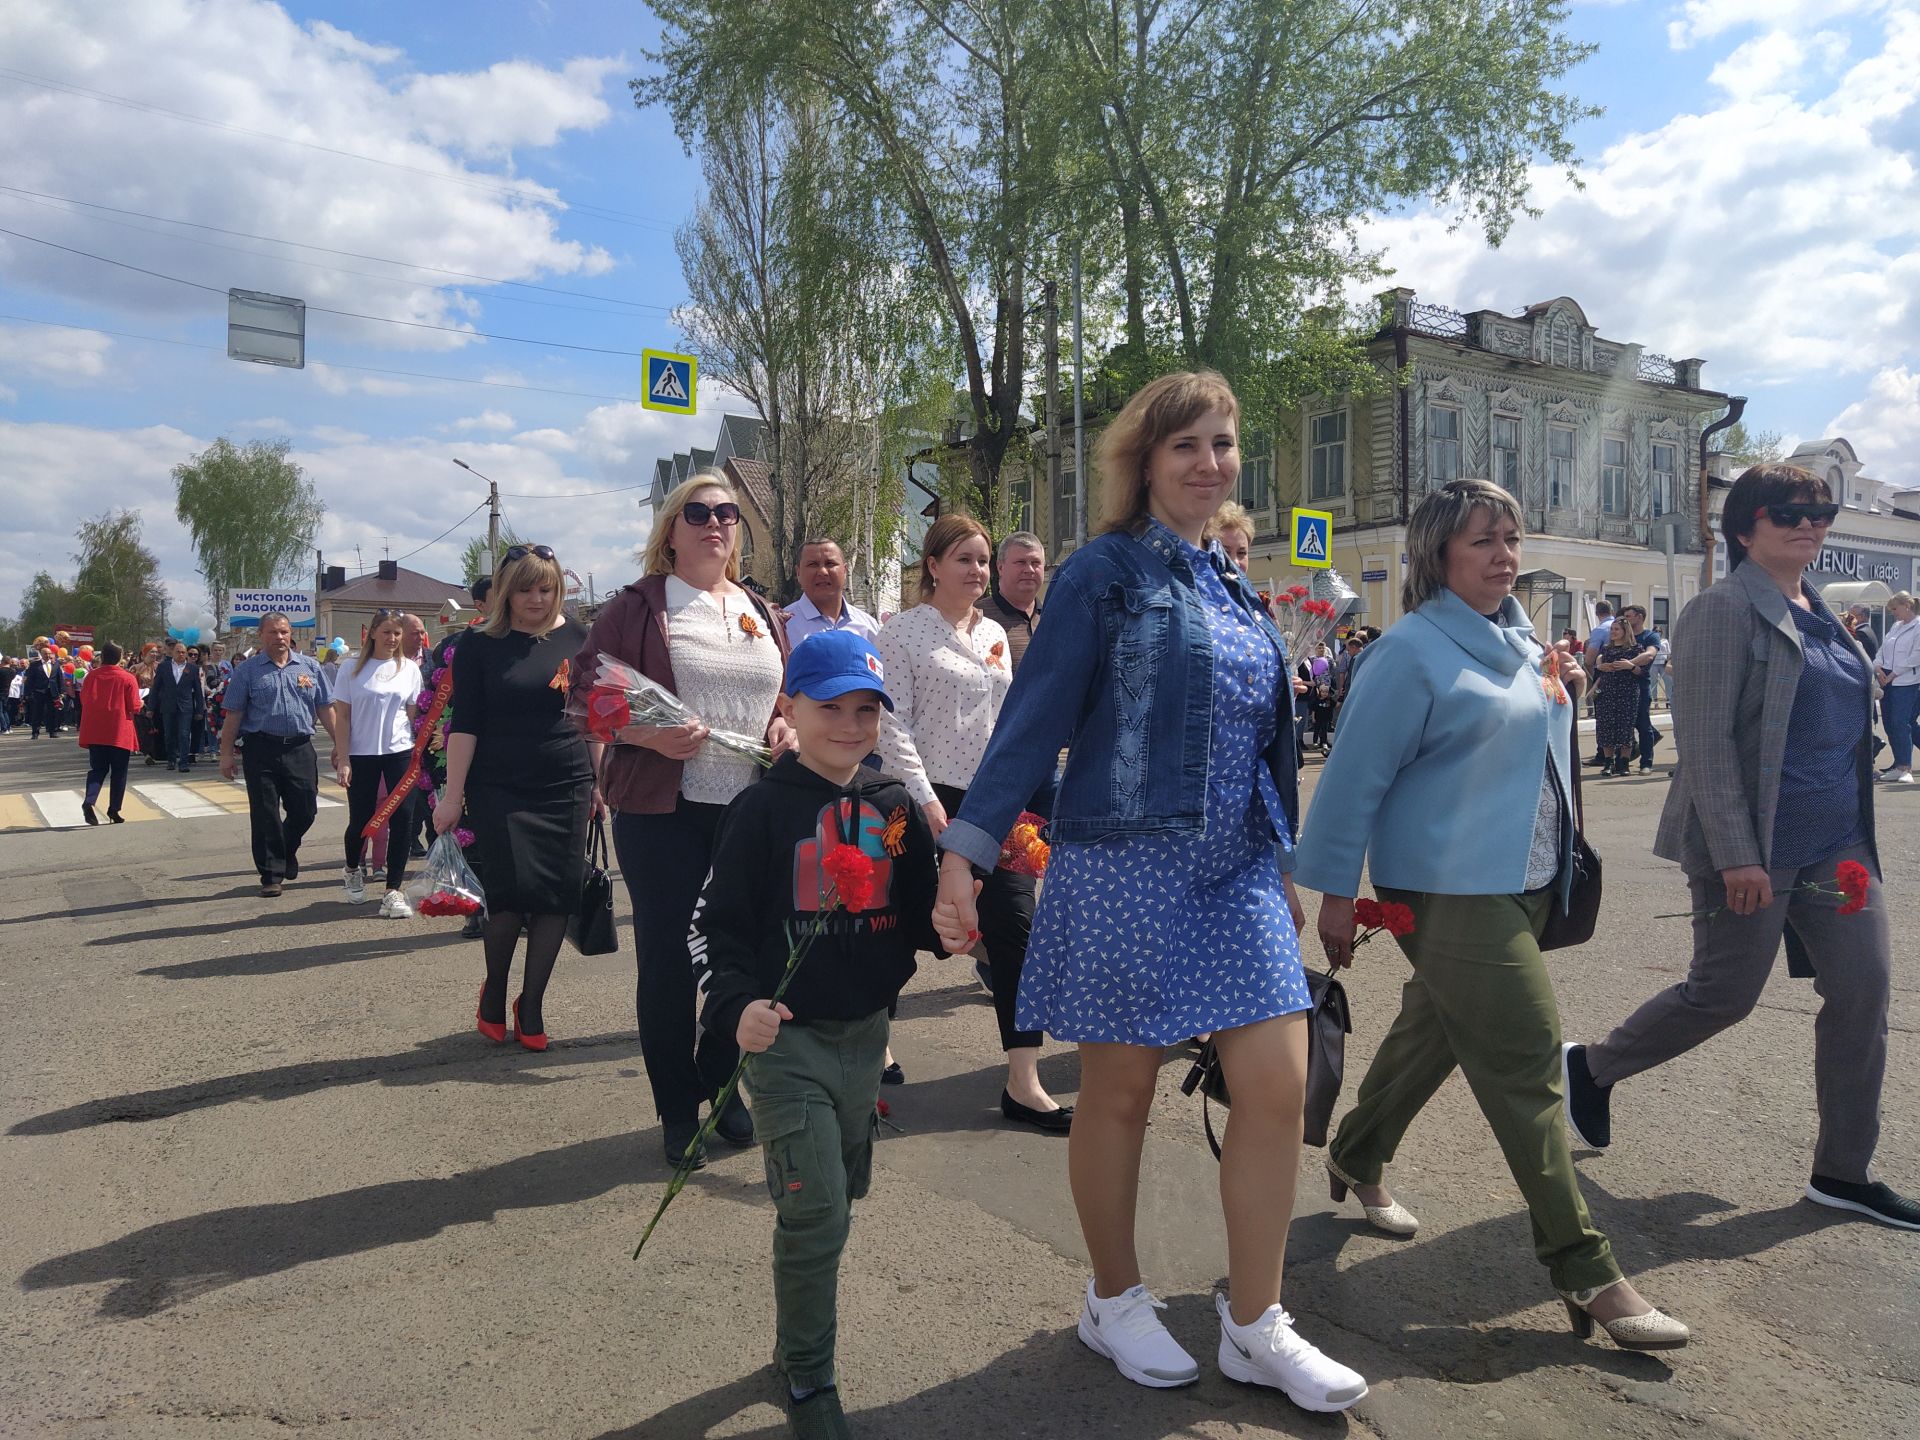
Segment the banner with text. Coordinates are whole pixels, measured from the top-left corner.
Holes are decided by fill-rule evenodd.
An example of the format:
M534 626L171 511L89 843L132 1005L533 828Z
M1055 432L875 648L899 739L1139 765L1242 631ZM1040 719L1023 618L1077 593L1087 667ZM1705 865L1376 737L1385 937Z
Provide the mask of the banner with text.
M286 615L294 628L313 628L317 623L313 592L269 589L234 589L229 592L229 628L256 626L264 615L276 612Z

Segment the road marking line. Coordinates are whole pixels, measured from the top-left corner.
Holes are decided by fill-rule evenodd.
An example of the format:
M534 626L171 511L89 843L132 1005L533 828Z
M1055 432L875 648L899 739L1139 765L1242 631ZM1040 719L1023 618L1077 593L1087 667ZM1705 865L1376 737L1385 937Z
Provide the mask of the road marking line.
M77 790L30 792L30 797L50 828L79 828L86 824L81 808L82 793Z
M168 815L177 818L192 818L226 813L223 809L202 798L189 788L176 783L157 782L140 784L133 787L136 792Z
M156 820L166 818L163 812L143 800L130 788L123 800L121 811L123 818L129 822L138 822Z
M0 794L0 830L44 828L44 820L23 794Z
M227 813L241 813L248 809L248 801L244 788L236 789L227 782L214 779L198 779L181 782L184 788L205 801L219 807Z

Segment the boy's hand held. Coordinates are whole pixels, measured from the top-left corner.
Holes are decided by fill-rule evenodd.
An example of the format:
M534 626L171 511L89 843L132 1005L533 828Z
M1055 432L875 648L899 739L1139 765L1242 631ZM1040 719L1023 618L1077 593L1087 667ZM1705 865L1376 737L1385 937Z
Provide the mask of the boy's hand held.
M740 1050L750 1053L763 1053L774 1043L782 1023L793 1019L791 1011L783 1004L775 1004L767 1000L751 1002L743 1012L736 1028L736 1041Z

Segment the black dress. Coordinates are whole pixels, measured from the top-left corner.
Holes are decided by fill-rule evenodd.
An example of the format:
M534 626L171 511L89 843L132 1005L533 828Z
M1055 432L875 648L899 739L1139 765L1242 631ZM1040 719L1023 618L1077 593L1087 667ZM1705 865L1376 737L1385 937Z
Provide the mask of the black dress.
M567 696L566 671L586 639L584 629L569 621L539 639L513 630L499 639L476 629L465 634L454 654L453 732L476 737L465 791L489 910L528 914L571 913L578 905L583 882L593 776L585 741L564 710Z
M1635 671L1596 671L1597 688L1595 696L1596 744L1601 750L1637 746L1637 719L1639 682ZM1608 662L1634 659L1642 650L1638 645L1610 646L1602 650L1597 659Z

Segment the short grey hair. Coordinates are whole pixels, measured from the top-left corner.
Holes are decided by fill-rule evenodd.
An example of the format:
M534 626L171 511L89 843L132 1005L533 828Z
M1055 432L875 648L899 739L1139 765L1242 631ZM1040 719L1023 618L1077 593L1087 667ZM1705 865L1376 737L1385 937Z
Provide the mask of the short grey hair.
M1010 553L1015 549L1028 548L1039 550L1045 556L1045 544L1036 533L1028 530L1019 530L1009 534L1000 542L996 555L998 561L1004 562Z
M1466 479L1449 482L1426 495L1414 509L1408 523L1407 550L1407 574L1402 587L1402 610L1410 614L1446 586L1446 544L1472 522L1475 510L1486 507L1513 524L1525 540L1525 522L1516 500L1503 488L1483 479Z

